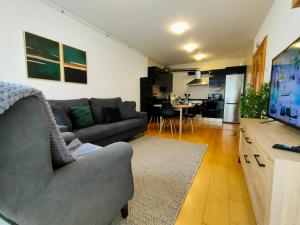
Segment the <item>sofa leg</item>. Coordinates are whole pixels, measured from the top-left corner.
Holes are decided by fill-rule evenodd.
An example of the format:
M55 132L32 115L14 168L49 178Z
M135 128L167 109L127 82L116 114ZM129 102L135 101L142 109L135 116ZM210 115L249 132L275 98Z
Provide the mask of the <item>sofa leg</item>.
M126 219L128 216L128 202L121 210L121 214L123 219Z

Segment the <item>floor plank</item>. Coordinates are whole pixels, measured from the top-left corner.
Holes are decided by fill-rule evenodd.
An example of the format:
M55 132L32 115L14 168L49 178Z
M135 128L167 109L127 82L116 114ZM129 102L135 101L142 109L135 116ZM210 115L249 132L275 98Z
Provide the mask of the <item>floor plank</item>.
M154 124L150 126L149 130L146 134L152 136L156 136L199 143L208 144L208 149L200 167L196 174L192 185L177 218L175 225L256 225L250 201L241 166L238 162L238 151L239 129L239 125L226 124L213 120L205 120L201 119L195 121L195 132L191 133L191 128L187 126L180 137L178 133L173 135L168 129L160 133Z

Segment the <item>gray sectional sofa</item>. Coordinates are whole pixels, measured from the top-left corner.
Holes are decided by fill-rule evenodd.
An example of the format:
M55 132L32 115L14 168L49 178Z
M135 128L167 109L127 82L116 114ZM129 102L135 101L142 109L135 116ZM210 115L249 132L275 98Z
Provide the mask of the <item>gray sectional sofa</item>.
M86 98L67 100L49 100L55 119L58 113L61 117L55 120L62 129L62 131L66 131L74 133L77 138L84 142L92 143L101 146L105 146L117 141L123 141L133 137L140 133L143 133L147 128L147 114L144 112L139 112L133 111L133 107L135 108L135 102L126 102L129 104L123 104L121 98L100 99L94 98L89 99ZM95 124L91 126L79 129L75 129L72 125L70 111L70 107L82 107L90 105ZM122 119L121 121L112 123L106 123L103 113L103 108L107 107L115 107L120 108ZM130 106L127 110L126 105Z

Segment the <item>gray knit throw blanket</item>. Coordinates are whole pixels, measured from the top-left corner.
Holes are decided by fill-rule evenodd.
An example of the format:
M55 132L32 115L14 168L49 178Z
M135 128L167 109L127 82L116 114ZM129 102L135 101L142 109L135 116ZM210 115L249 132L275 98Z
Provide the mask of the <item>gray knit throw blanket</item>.
M45 97L42 92L32 87L23 85L6 82L0 82L0 116L6 111L13 105L20 100L26 97L32 96L36 96L41 102L47 113L48 118L49 122L50 136L50 141L51 153L53 168L56 169L65 165L75 160L73 156L69 152L65 142L62 137L55 121L49 105Z

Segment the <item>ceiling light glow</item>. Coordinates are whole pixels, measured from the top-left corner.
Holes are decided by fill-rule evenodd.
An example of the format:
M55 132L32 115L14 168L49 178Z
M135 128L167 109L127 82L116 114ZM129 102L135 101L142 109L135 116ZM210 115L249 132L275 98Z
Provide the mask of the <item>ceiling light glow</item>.
M198 61L203 60L201 59L205 58L205 55L201 54L196 54L195 56L194 54L194 59Z
M193 43L190 43L185 45L184 44L183 49L190 53L197 49L198 47L198 45Z
M187 23L183 22L176 22L178 23L173 23L175 24L171 25L170 29L173 33L177 34L181 34L188 30L189 29L189 25Z
M300 42L297 42L295 45L296 48L300 48Z

